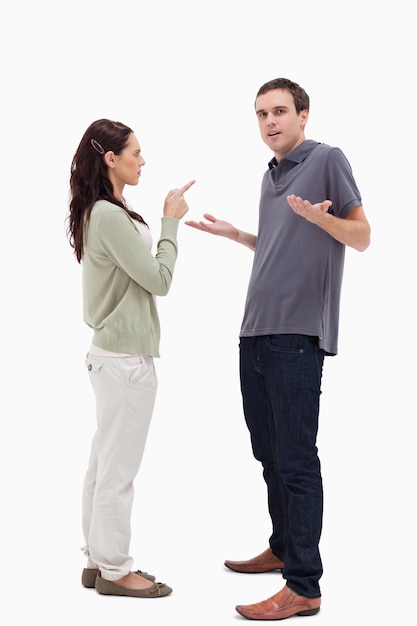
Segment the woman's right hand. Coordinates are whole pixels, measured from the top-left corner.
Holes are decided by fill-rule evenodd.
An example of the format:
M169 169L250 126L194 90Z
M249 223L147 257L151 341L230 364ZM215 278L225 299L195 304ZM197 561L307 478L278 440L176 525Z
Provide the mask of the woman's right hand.
M189 208L187 203L184 197L184 193L197 181L192 180L180 188L170 190L166 198L164 203L163 214L166 217L172 217L180 219L188 212Z

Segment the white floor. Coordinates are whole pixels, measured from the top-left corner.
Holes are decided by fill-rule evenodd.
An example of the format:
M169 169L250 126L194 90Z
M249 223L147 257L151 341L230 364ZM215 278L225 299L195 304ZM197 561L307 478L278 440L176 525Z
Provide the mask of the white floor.
M39 416L37 426L22 437L16 422L13 429L15 443L20 442L24 455L11 455L3 473L2 532L2 598L0 604L0 622L5 626L20 626L30 622L44 626L137 624L143 626L199 625L226 626L249 621L236 614L235 605L256 602L276 593L284 584L280 573L249 575L234 573L224 567L224 559L247 559L265 550L270 531L263 481L259 465L251 457L248 438L238 409L228 417L230 424L224 429L224 414L201 402L198 413L189 406L182 416L175 412L175 420L163 419L170 413L161 410L162 397L157 407L142 467L137 479L132 526L132 553L135 557L135 567L155 574L157 579L173 587L173 595L157 600L100 596L96 591L83 588L80 579L84 561L81 551L80 506L81 485L88 452L91 415L86 416L90 427L83 427L81 414L70 416L76 402L70 401L64 421L48 409L48 417ZM358 626L414 626L415 515L411 509L416 490L401 488L402 465L400 455L395 461L387 455L388 441L378 446L369 428L361 431L352 413L351 435L328 418L324 402L320 447L325 488L325 512L321 549L324 566L321 612L305 623L326 626L353 623ZM91 410L86 384L86 415Z
M29 616L33 623L49 626L58 624L99 625L130 624L166 626L178 623L182 626L209 625L226 626L250 621L238 615L233 608L238 603L249 603L263 599L277 591L283 585L280 574L240 575L226 571L214 559L219 556L215 544L205 553L194 545L190 545L171 550L165 556L165 566L160 554L153 560L162 574L161 578L174 586L172 596L154 600L101 596L94 590L86 590L79 584L79 572L76 567L62 568L57 563L55 568L36 570L36 566L28 567L22 573L22 583L10 585L10 592L2 596L2 624L17 625L26 624ZM415 624L411 608L412 598L408 596L408 605L404 604L400 585L393 583L388 570L367 570L372 582L365 584L366 572L358 566L353 564L333 570L332 560L323 587L323 601L320 613L309 618L309 623L319 626L332 626L343 624L398 626ZM176 565L173 559L175 555L183 557Z

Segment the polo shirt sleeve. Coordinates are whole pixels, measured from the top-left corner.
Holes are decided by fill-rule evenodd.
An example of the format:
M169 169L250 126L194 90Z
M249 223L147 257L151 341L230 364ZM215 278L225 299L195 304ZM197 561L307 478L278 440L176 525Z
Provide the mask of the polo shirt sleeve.
M351 166L349 162L343 153L339 148L332 148L328 157L328 179L327 183L328 189L328 197L332 202L329 212L338 217L345 218L351 209L362 204L361 196L354 178Z

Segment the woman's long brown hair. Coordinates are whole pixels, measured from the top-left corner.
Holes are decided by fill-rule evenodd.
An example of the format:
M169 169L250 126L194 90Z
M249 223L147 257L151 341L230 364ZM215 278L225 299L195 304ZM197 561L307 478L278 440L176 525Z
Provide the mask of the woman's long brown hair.
M70 174L70 195L69 210L67 218L67 235L77 260L80 264L84 249L84 236L94 203L98 200L106 200L121 207L133 218L146 224L140 215L115 198L113 186L108 175L108 169L104 159L105 152L113 151L116 155L120 154L127 145L130 134L134 132L131 128L119 122L103 119L94 122L88 127L83 136L72 160Z

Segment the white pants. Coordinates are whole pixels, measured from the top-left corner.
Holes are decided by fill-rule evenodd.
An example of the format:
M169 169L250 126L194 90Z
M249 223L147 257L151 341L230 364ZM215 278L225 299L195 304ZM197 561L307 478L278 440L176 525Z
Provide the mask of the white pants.
M130 523L134 492L133 482L141 463L156 396L157 380L152 357L137 356L121 357L105 357L89 354L86 361L91 383L96 397L97 429L92 442L90 460L84 483L82 507L82 521L85 544L83 550L87 558L87 567L100 568L103 579L116 580L131 571L133 559L129 554L131 535Z

